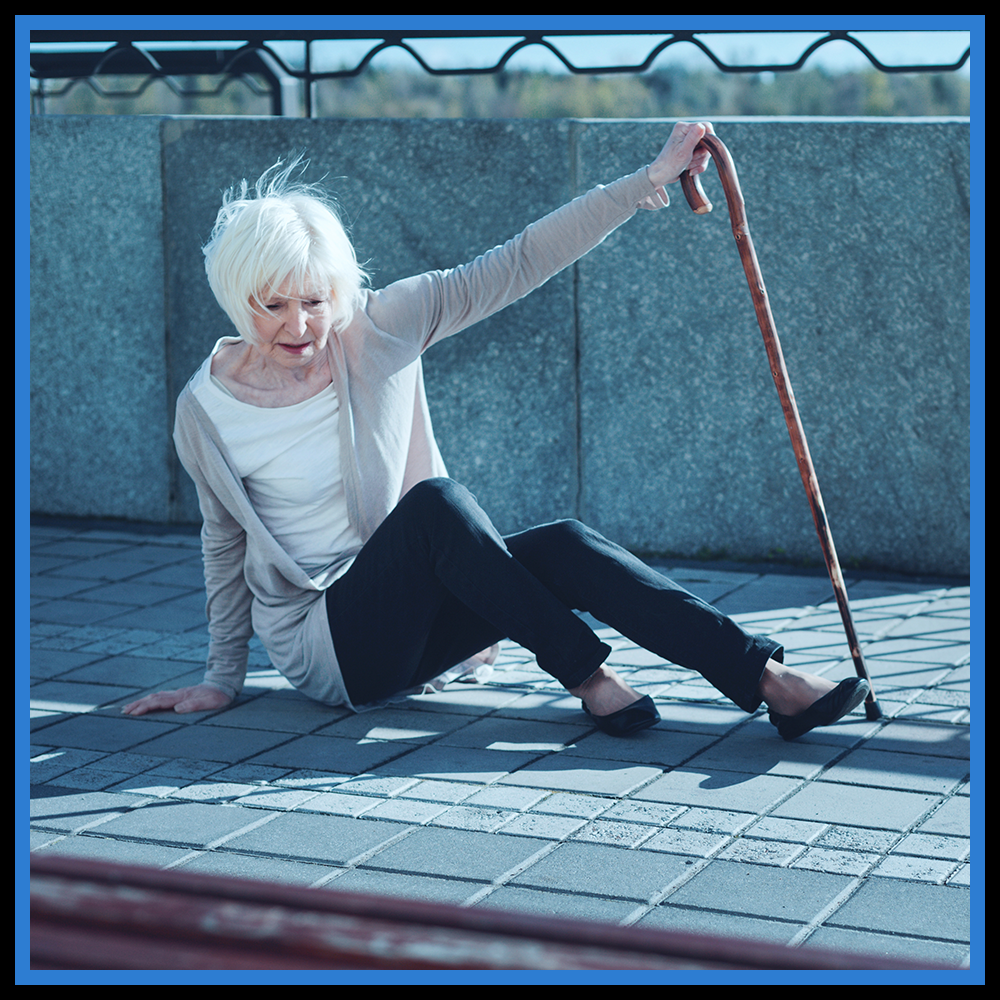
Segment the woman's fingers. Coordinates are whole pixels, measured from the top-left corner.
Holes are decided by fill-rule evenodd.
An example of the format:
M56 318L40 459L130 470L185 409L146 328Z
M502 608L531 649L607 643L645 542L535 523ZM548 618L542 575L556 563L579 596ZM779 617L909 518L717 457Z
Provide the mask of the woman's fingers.
M706 169L709 157L708 151L704 149L697 150L698 144L707 132L714 132L710 122L677 122L674 127L663 149L651 165L647 168L650 179L654 185L658 187L677 181L685 170L689 170L693 173L700 173Z
M142 715L155 711L173 710L178 713L186 713L211 710L223 707L231 701L230 697L220 690L210 685L203 684L192 687L155 693L123 706L121 713L136 716Z

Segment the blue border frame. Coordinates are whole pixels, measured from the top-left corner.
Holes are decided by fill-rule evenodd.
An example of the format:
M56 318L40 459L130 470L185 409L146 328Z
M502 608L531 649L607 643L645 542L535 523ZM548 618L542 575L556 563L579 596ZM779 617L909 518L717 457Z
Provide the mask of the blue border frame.
M864 983L976 985L985 984L984 857L977 855L978 877L972 884L972 968L952 972L684 973L398 972L263 973L211 972L34 972L29 969L28 871L27 760L16 759L15 900L16 904L15 985L106 983L301 983L305 984L395 982L508 984L534 982L585 983L716 983ZM284 28L317 30L328 24L341 28L446 29L651 29L663 24L665 30L736 29L829 31L834 29L919 31L969 30L974 46L985 41L985 15L912 17L839 15L815 17L613 17L497 16L384 18L376 16L301 16L239 17L240 29ZM974 706L983 679L985 554L984 485L985 252L983 199L977 199L971 221L972 388L971 431L972 465L971 546L973 697ZM15 15L15 81L28 74L28 42L31 29L96 30L104 28L192 29L233 29L233 18L220 15L68 16ZM17 349L15 364L15 581L26 581L29 575L29 377L27 351ZM16 101L15 162L15 281L18 301L29 302L29 170L28 111ZM28 671L21 667L29 659L29 587L15 587L15 749L31 741L27 714L20 710L29 695ZM982 191L984 163L983 134L984 87L982 70L972 76L971 191ZM972 841L981 849L985 830L983 807L984 750L981 737L972 742L972 771L979 784L979 795L972 798Z

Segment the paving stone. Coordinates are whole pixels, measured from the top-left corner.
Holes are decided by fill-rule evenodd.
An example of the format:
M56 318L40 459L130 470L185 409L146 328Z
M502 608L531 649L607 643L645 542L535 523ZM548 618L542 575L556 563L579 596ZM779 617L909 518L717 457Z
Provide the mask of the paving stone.
M275 883L300 886L314 886L327 880L339 869L324 865L290 861L271 857L260 857L221 850L195 855L174 870L245 879L255 879Z
M508 811L487 807L483 808L462 805L452 807L437 815L432 822L436 826L468 830L477 830L487 832L498 830L518 814Z
M969 888L971 885L971 866L968 864L963 864L948 879L947 884Z
M862 876L870 872L880 859L878 855L815 847L807 850L791 862L791 867L840 874Z
M134 865L156 868L170 867L191 853L187 848L166 846L162 844L134 842L126 839L121 840L93 835L79 835L67 837L46 847L44 853L61 855L119 864Z
M634 925L643 928L738 938L743 938L777 944L788 944L802 930L803 924L715 911L710 911L674 905L668 902L655 907Z
M144 691L170 686L176 677L190 673L191 663L179 663L168 660L149 657L112 655L95 659L95 654L81 654L94 661L66 673L64 679L83 682L114 684L126 684Z
M445 804L438 802L428 802L404 798L393 799L378 802L363 815L370 819L378 819L415 825L424 825L430 822L449 807Z
M947 685L941 685L932 690L920 692L916 702L911 704L911 708L922 704L946 707L963 708L970 708L971 694L966 685L962 684L955 689Z
M157 778L162 777L175 777L188 782L215 774L225 769L219 762L198 760L179 757L172 759L161 759L161 762L147 772L144 776Z
M838 927L969 943L969 892L959 887L930 885L891 878L868 877L860 887L824 924L830 927Z
M32 648L30 654L30 674L32 678L48 678L65 674L91 663L95 658L94 654L85 653L63 650L49 650L37 648ZM121 676L116 676L114 680L121 680Z
M721 832L735 834L743 831L755 820L755 813L737 812L728 809L690 808L678 816L673 825L682 828L686 828L709 832Z
M635 907L634 903L604 898L559 892L555 893L508 885L503 885L475 904L477 908L511 911L545 917L597 921L607 924L616 924L626 919Z
M88 625L99 622L106 622L121 613L121 605L103 602L67 599L60 599L32 605L31 615L34 620L69 625Z
M905 661L916 663L953 665L963 662L969 655L968 647L945 641L938 641L927 637L917 638L903 638L888 638L871 644L864 651L866 663L875 662L882 658Z
M457 713L403 710L385 708L377 711L348 715L324 730L322 734L354 739L367 739L421 744L431 742L443 735L470 724L470 716Z
M541 752L551 752L558 751L587 735L592 727L585 725L576 726L498 717L492 717L473 722L465 727L444 735L439 741L440 745L491 750L533 753L535 757Z
M203 589L192 592L190 588L132 581L125 583L115 583L96 586L87 591L87 598L132 607L149 606L175 599L194 596L199 601L203 610L205 599Z
M62 777L96 761L107 760L108 755L92 750L69 749L33 754L29 768L30 784L39 785L58 781Z
M101 836L142 840L194 848L205 848L237 832L267 819L268 814L235 806L215 805L193 802L184 802L172 799L162 799L143 804L124 815L112 819L102 825Z
M956 869L957 865L954 861L896 855L890 855L881 862L872 874L884 877L898 878L924 882L945 883Z
M660 768L644 766L626 766L598 759L560 755L550 755L539 761L500 779L501 783L564 790L576 790L601 795L625 796L632 792L660 773Z
M310 791L273 788L259 786L253 788L237 800L239 805L244 807L271 810L284 810L305 808L320 794Z
M352 865L405 831L407 827L396 823L356 820L347 817L297 811L278 814L274 819L227 839L225 843L225 850L308 861L315 861L336 867ZM240 810L253 818L262 815L256 810Z
M405 745L379 742L369 742L363 743L331 736L308 735L289 740L287 734L259 734L261 747L252 754L242 754L227 759L235 760L253 756L253 761L274 766L285 766L338 773L361 774L381 765L405 752Z
M60 720L43 728L45 741L63 747L100 750L111 752L142 746L158 736L171 733L179 727L171 723L142 722L128 718L113 718L89 713Z
M379 772L388 774L482 783L491 783L513 771L543 756L543 752L535 751L518 752L501 750L479 750L445 746L435 744L418 748L403 756L379 766ZM399 747L394 751L399 754Z
M503 826L503 834L533 837L555 840L565 840L586 824L585 820L578 817L532 813L524 813L515 817Z
M515 690L507 690L498 686L449 685L442 691L427 695L411 695L406 702L409 708L422 711L471 714L481 716L487 713L510 705L522 696L522 692Z
M955 861L963 860L968 856L970 844L968 840L960 837L949 837L920 833L913 833L903 838L893 849L893 853L923 857L945 859Z
M591 819L606 812L612 804L613 800L596 796L561 792L556 792L547 795L542 801L532 808L532 812L556 814Z
M155 778L148 775L132 775L107 788L108 791L124 793L142 797L163 798L170 796L188 783L183 779Z
M816 842L821 846L863 853L885 854L899 839L898 833L890 830L868 829L858 827L830 826Z
M944 794L955 788L968 774L968 763L960 759L869 749L867 747L852 751L823 774L820 780L851 784L858 784L905 790L934 792Z
M630 799L626 799L617 803L602 813L602 818L610 820L621 820L636 823L644 823L660 827L668 825L684 811L684 807L650 802L642 802Z
M746 838L758 838L789 841L803 844L808 843L819 837L829 827L825 824L784 819L768 816L751 825L742 835Z
M519 811L533 807L545 798L549 793L538 789L522 788L506 786L491 786L477 792L466 800L466 805L490 806L513 811Z
M860 708L831 726L813 729L793 743L795 747L824 746L840 751L852 748L869 738L877 732L882 723L866 721L862 709ZM751 720L740 732L743 737L749 740L758 740L761 744L776 743L776 753L783 754L789 744L782 740L766 714L760 714ZM880 703L884 713L889 713L891 707L884 699Z
M704 909L808 923L852 883L852 879L841 875L720 860L716 859L670 896L670 905L699 907Z
M342 793L357 793L362 795L383 797L398 795L418 785L420 779L405 777L391 777L378 774L361 774L337 785L335 791Z
M205 622L204 603L200 598L197 603L181 598L164 603L125 612L118 605L117 614L100 619L111 626L132 629L148 629L172 632L183 632L198 627Z
M479 790L479 786L463 782L426 780L417 782L399 793L399 798L452 803L462 802Z
M754 864L788 866L804 852L801 845L784 841L776 841L760 839L748 839L738 838L717 853L718 858L729 861L742 862Z
M794 790L800 783L795 779L765 775L747 775L736 772L702 769L686 766L669 772L634 794L635 799L724 808L757 813L768 809Z
M250 785L231 782L194 782L170 794L172 798L191 801L210 802L219 802L232 801L258 790Z
M321 790L335 788L349 780L352 776L347 774L307 769L294 769L290 770L286 767L272 767L254 763L246 765L235 765L240 768L246 767L252 770L259 767L264 780L292 788ZM267 774L275 770L285 771L282 777L266 778ZM223 773L228 773L235 769L226 769Z
M927 724L917 722L890 721L869 741L868 748L875 749L955 758L969 760L969 731L967 727Z
M815 948L845 952L891 960L896 958L911 961L960 966L967 952L967 946L906 936L880 934L835 927L824 926L816 930L803 945L804 949Z
M957 727L969 727L971 723L971 713L969 709L947 704L938 704L921 700L904 706L899 712L894 713L894 718L900 720L924 722L949 725Z
M424 875L434 875L489 883L529 862L541 850L549 846L547 841L488 833L432 827L421 827L380 852L361 867Z
M669 829L657 833L643 842L641 846L642 850L654 851L708 858L717 852L730 838L726 835L679 829Z
M330 708L295 691L276 691L232 707L206 720L206 724L223 726L229 728L248 728L277 732L307 734L328 725L342 710Z
M647 902L686 872L686 859L680 856L594 844L563 843L521 874L511 879L508 884L548 890L598 895Z
M969 838L971 825L970 810L970 801L968 797L960 795L955 795L950 798L918 827L919 833L954 835Z
M50 786L31 789L30 817L32 825L39 828L72 833L98 826L143 804L143 800L127 795L97 791L90 792Z
M116 789L121 782L131 779L132 775L122 772L117 772L104 768L99 764L78 769L62 775L56 780L63 785L83 790Z
M662 719L655 730L658 734L666 730L719 736L747 720L747 714L731 705L710 705L661 701L656 704Z
M571 725L578 724L581 716L579 699L574 698L561 688L547 689L547 685L532 685L534 690L527 692L521 691L509 692L515 696L498 708L496 714L500 718L519 718L529 721L543 723L548 722Z
M635 848L654 835L654 830L648 825L632 823L624 821L601 818L593 821L573 833L570 839L575 841L604 844L629 848Z
M335 792L325 793L305 793L309 796L299 804L299 811L356 817L368 812L380 804L380 800L372 797Z
M80 683L61 679L53 681L47 681L33 685L30 692L30 704L32 708L69 713L82 713L91 711L135 695L137 689L129 687Z
M774 810L776 816L895 830L907 830L938 801L936 796L930 794L836 784L832 782L815 782L804 788Z
M219 762L232 764L254 757L287 740L287 734L245 730L204 725L196 726L189 725L143 743L142 752L167 757L182 757L194 760Z
M441 903L460 904L473 896L482 889L482 883L472 882L455 879L439 878L361 868L348 871L322 886L332 891L351 892L422 900Z
M212 773L215 780L243 782L252 785L265 785L269 783L276 783L293 773L288 768L274 767L268 767L257 764L238 764L228 767L224 767Z
M567 756L600 757L605 759L652 765L661 770L667 767L677 766L689 760L715 741L717 737L705 734L687 733L663 729L661 724L625 740L597 732L560 752Z
M814 777L843 751L839 747L801 742L789 743L772 739L761 739L757 728L747 727L727 736L688 761L689 767L741 771L756 774L768 774L804 778Z

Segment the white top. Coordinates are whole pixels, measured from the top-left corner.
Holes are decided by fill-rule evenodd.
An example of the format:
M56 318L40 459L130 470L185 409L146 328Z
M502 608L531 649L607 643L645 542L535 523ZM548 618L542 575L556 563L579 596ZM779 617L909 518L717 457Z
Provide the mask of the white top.
M344 562L344 553L360 548L362 539L350 523L339 451L339 398L332 384L315 396L288 407L264 408L240 401L210 371L212 358L222 346L234 342L234 338L221 338L192 381L192 389L223 438L253 506L272 535L321 590L325 589L348 569L353 560ZM323 442L322 451L317 455L317 442Z

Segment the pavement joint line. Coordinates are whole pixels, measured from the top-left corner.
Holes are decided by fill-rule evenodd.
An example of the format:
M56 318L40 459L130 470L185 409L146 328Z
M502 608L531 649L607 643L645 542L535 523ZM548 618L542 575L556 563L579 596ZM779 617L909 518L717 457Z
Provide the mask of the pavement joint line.
M219 838L205 845L206 851L212 851L238 836L244 835L276 819L281 813L275 812L260 817L246 825Z
M416 825L400 824L403 828L398 834L355 857L350 865L343 865L344 872L353 870L366 863L383 851L415 833L420 827ZM382 869L392 871L396 869Z
M465 907L475 905L483 899L507 884L510 880L528 870L565 843L565 839L561 839L544 846L534 853L507 871L496 877L491 883L475 893L461 905Z
M202 849L198 850L192 850L178 858L162 866L161 870L170 870L186 864L191 861L210 853L210 851Z

